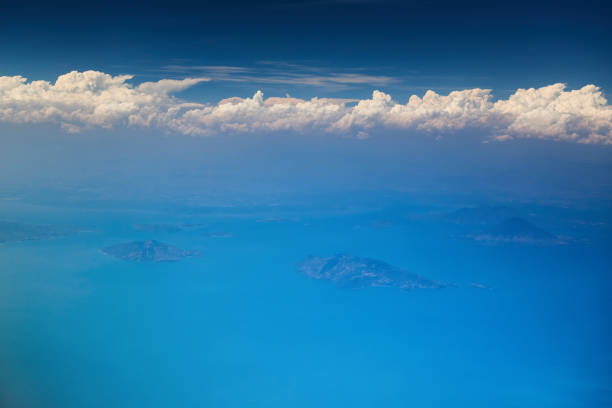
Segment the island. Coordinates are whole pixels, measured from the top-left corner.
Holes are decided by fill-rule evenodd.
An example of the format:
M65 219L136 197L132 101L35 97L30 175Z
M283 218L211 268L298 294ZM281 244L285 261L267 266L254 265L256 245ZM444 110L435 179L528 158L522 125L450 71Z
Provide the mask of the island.
M300 272L311 278L319 280L328 280L341 287L352 288L375 287L392 287L405 290L418 289L437 289L452 286L452 285L428 279L375 259L365 258L344 254L340 254L328 257L310 256L298 263L297 267Z
M228 232L218 231L220 232L208 232L201 234L205 237L210 238L229 238L233 237L233 234Z
M476 207L467 207L461 208L444 216L444 220L450 223L460 225L472 225L489 226L497 224L506 219L518 217L520 216L520 212L516 209L502 206L480 206Z
M161 242L153 240L147 240L145 241L136 241L114 245L102 249L103 252L116 258L128 261L139 262L164 262L177 261L184 258L202 255L198 250L186 250Z
M506 243L531 244L560 244L564 242L556 236L534 225L525 219L519 218L509 218L496 225L485 232L472 237L478 241Z
M0 244L7 243L56 238L70 234L72 230L68 228L55 227L38 225L23 224L23 223L7 221L0 221Z

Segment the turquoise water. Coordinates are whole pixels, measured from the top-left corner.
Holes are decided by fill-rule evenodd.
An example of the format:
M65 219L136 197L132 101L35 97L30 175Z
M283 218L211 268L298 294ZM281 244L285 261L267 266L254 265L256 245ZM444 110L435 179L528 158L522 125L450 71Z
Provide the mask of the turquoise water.
M434 217L407 217L412 212L428 213L424 209L396 208L377 212L364 210L336 214L271 210L266 213L185 214L175 211L65 208L3 203L3 218L32 223L76 226L82 232L57 239L0 245L0 308L0 400L8 407L393 407L602 407L612 403L610 333L610 244L606 230L582 229L582 241L560 246L482 245L466 239ZM295 263L308 254L329 255L341 252L380 259L435 280L457 283L458 288L404 292L391 288L340 289L327 282L309 280L295 271ZM105 246L126 241L151 238L203 252L203 256L174 263L136 264L114 259L99 251ZM149 222L199 225L177 233L150 233L134 231L130 225ZM486 285L489 289L475 289L470 282ZM221 232L228 236L212 237L209 232Z

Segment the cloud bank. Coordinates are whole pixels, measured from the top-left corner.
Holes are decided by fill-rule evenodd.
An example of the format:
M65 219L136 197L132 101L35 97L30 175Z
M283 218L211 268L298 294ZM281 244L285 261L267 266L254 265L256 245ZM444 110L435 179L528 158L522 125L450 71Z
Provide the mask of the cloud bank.
M83 129L125 127L155 128L172 133L207 136L229 133L286 131L295 132L319 131L364 138L373 132L385 129L406 130L439 134L465 129L481 130L498 140L518 138L533 138L591 143L612 144L612 108L596 85L588 85L576 90L566 90L565 84L555 84L535 89L519 89L506 99L494 101L490 90L482 89L458 90L443 96L429 90L421 97L414 95L404 104L394 101L391 96L375 90L371 98L361 100L322 98L305 100L289 97L265 98L260 91L250 98L231 97L214 104L189 103L171 95L208 79L204 78L165 79L155 82L145 82L135 86L128 82L132 77L128 75L114 76L97 71L72 72L58 77L55 83L44 81L29 81L21 76L0 76L0 122L21 124L42 123L57 123L69 132L78 132Z

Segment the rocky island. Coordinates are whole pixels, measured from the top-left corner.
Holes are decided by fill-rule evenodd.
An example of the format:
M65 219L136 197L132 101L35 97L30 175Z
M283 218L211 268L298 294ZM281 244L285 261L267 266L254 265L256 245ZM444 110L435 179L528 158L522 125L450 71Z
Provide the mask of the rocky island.
M509 218L496 225L485 232L473 237L478 241L506 243L541 244L546 244L551 245L564 243L556 236L534 225L525 219L519 218Z
M418 289L436 289L451 286L451 285L428 279L378 260L342 254L326 257L310 256L298 263L298 270L305 275L314 279L330 281L339 286L350 288L377 287L393 287L405 290Z
M102 249L103 252L122 260L138 262L162 262L177 261L183 258L202 255L198 250L186 250L161 242L153 240L146 241L136 241L114 245Z

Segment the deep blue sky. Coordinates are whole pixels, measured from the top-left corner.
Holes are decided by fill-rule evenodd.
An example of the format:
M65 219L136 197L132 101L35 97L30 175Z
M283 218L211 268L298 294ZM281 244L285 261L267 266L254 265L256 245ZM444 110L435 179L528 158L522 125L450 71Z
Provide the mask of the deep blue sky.
M189 3L180 0L161 4L126 2L29 3L5 5L0 16L0 74L5 75L23 75L31 79L53 80L57 75L73 70L95 69L114 74L123 73L137 74L137 80L203 75L198 66L227 66L252 68L257 76L269 77L285 71L295 73L349 73L393 78L386 82L357 84L341 88L295 84L218 81L199 85L188 92L210 101L233 95L246 96L261 88L268 96L290 94L299 97L326 96L366 97L375 89L382 89L400 99L412 93L422 94L427 87L439 92L472 87L492 88L499 97L519 87L536 87L562 81L574 89L590 82L601 86L606 93L612 88L612 79L610 74L612 33L610 8L605 1L569 2L474 2L321 0L299 1L250 2L230 1Z

